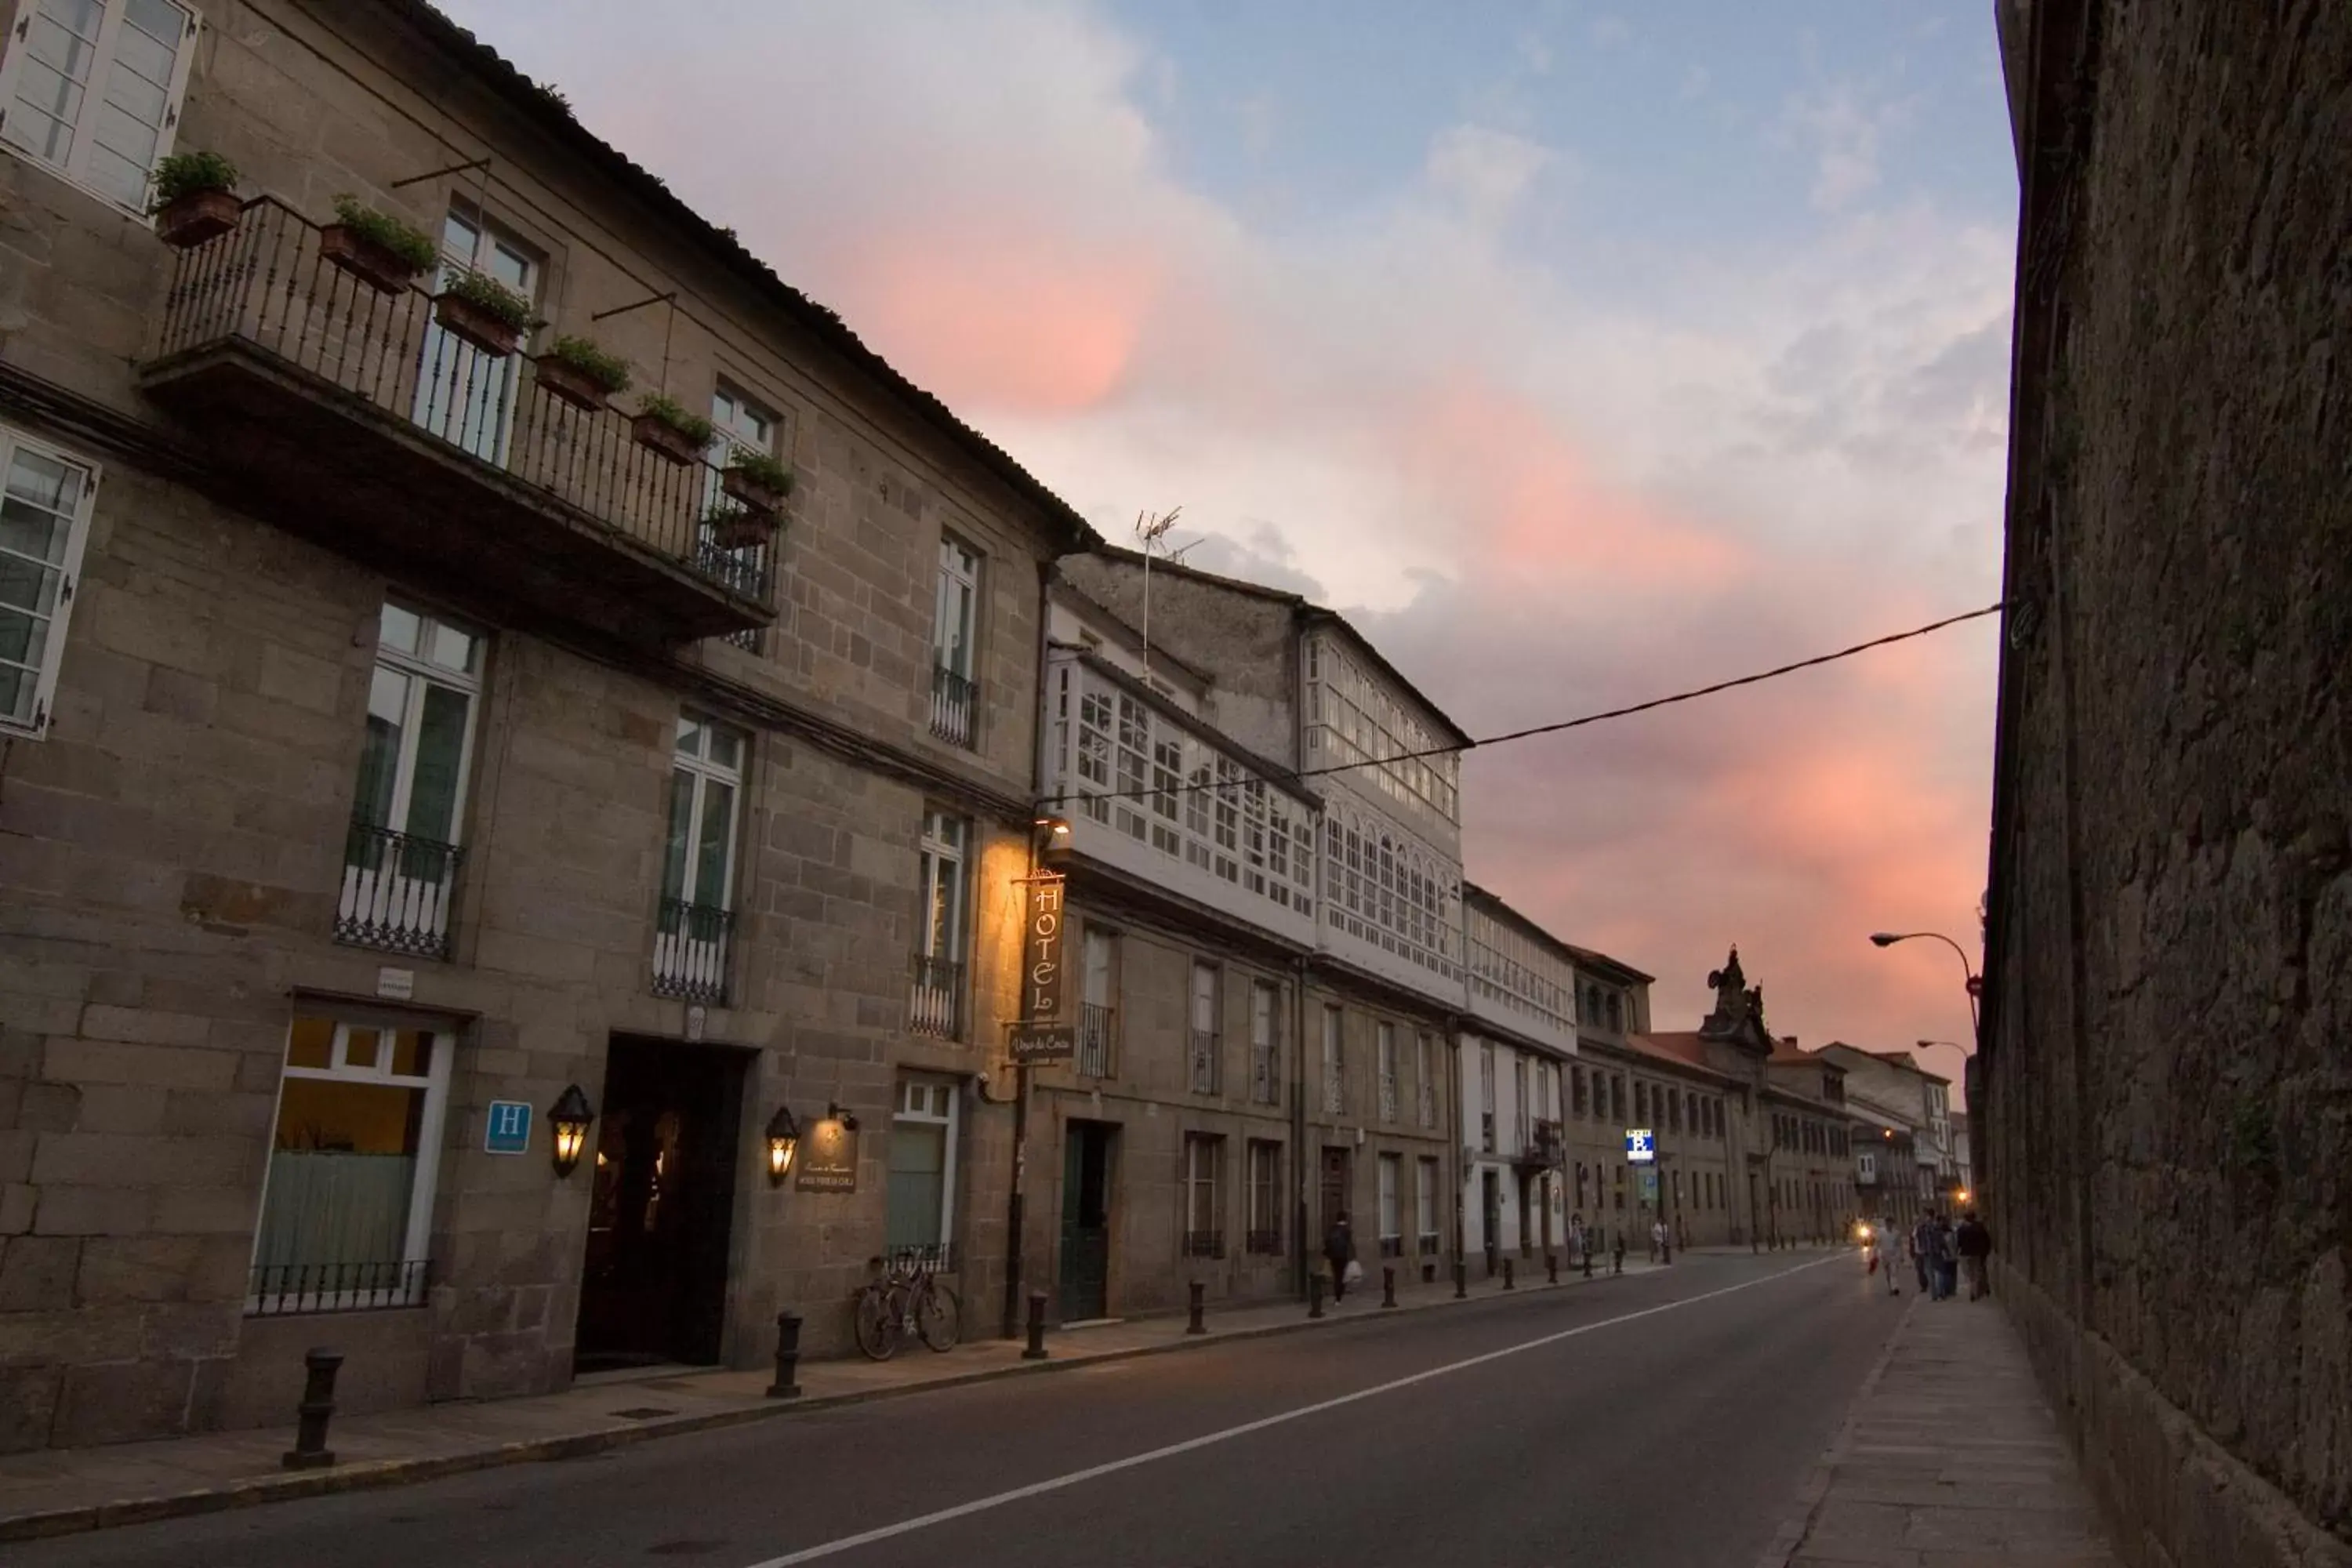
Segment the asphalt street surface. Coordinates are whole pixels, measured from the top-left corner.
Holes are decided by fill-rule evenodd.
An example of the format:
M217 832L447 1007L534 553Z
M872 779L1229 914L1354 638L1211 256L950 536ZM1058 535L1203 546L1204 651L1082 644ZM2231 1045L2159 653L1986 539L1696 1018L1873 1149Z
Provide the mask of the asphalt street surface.
M960 1568L1187 1568L1209 1564L1477 1564L1481 1568L1750 1568L1776 1533L1906 1304L1872 1288L1853 1253L1688 1258L1657 1273L1382 1320L1374 1302L1349 1303L1332 1328L825 1410L567 1461L494 1469L409 1488L285 1504L7 1547L10 1568L646 1568L673 1561L726 1568L955 1563Z

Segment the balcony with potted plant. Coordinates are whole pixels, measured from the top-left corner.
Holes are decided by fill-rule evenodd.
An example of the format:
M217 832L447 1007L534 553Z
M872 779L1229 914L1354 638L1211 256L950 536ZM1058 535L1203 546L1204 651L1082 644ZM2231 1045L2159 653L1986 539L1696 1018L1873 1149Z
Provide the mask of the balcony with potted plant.
M627 389L633 377L628 361L583 337L562 334L533 361L539 390L585 412L607 409L610 398Z
M454 593L494 595L595 632L664 646L755 630L775 619L768 551L713 550L709 513L728 480L707 457L710 426L665 395L633 416L608 401L629 383L626 361L581 338L561 337L521 374L520 342L536 323L530 301L477 272L453 271L436 290L437 247L423 232L345 197L324 225L267 195L243 205L239 226L176 250L153 353L139 368L146 395L188 426L214 458L206 482L225 500L370 563L407 572L440 570Z
M150 213L155 219L158 237L175 249L187 249L232 232L241 219L242 205L235 193L239 175L236 167L223 155L207 151L169 154L156 165Z

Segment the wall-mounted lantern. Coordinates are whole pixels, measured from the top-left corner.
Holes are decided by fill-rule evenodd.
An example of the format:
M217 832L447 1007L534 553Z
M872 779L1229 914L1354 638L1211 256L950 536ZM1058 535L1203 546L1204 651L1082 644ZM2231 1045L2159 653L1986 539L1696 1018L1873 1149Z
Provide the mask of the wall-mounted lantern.
M780 1104L766 1128L769 1177L772 1186L781 1187L790 1172L797 1150L799 1136L797 1125L787 1106Z
M1066 818L1056 816L1036 817L1034 826L1039 858L1048 864L1066 858L1072 847L1073 826Z
M595 1116L582 1089L576 1083L568 1085L549 1112L549 1121L553 1131L553 1166L559 1177L568 1176L576 1166L583 1151L588 1130Z

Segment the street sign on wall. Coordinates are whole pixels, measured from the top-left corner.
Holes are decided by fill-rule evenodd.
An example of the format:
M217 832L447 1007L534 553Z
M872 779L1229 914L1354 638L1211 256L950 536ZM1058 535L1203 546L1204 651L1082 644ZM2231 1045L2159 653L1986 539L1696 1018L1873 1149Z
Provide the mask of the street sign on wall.
M521 1154L528 1152L532 1114L531 1105L522 1101L493 1100L488 1105L485 1131L485 1152L493 1154Z
M1625 1153L1629 1163L1646 1164L1655 1161L1654 1131L1648 1128L1627 1128L1625 1131Z

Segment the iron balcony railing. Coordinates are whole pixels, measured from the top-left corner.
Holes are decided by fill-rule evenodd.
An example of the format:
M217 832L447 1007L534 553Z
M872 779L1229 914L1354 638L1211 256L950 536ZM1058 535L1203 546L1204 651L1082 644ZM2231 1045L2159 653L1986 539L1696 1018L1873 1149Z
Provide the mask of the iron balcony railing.
M707 460L674 461L635 439L633 416L609 405L583 409L540 389L534 362L521 350L502 357L482 351L437 325L434 275L384 293L324 258L320 227L272 196L246 202L237 228L177 254L162 328L157 360L233 342L259 351L359 400L405 419L467 456L748 600L772 605L773 534L729 526L740 511L724 500L719 470Z
M1259 1046L1253 1048L1251 1097L1254 1102L1270 1105L1280 1104L1279 1053L1271 1046Z
M957 745L970 748L974 744L978 702L978 687L974 681L947 668L935 666L932 687L931 732Z
M420 1305L424 1301L428 1266L425 1259L257 1266L252 1269L246 1306L247 1316L274 1316L379 1310Z
M728 910L663 898L657 917L652 957L652 990L656 994L712 1004L725 1002L734 915Z
M1435 1086L1425 1079L1418 1087L1418 1104L1419 1124L1425 1128L1433 1128L1438 1125L1438 1102Z
M1183 1256L1193 1258L1222 1258L1225 1256L1224 1233L1221 1230L1189 1230L1184 1234L1182 1248Z
M1401 1234L1384 1235L1379 1238L1379 1256L1383 1258L1402 1258L1404 1254L1404 1241Z
M355 821L349 828L333 932L338 942L433 959L445 958L448 952L451 907L460 855L457 847Z
M1279 1256L1281 1249L1281 1231L1277 1228L1257 1228L1246 1232L1245 1250L1254 1255Z
M1196 1029L1191 1032L1189 1058L1191 1089L1195 1094L1212 1095L1219 1092L1219 1067L1221 1056L1221 1038L1216 1033Z
M961 963L919 954L914 958L909 1008L909 1026L912 1032L946 1039L959 1039L961 1033L961 1002L964 987L964 966Z
M1111 1006L1082 1003L1079 1011L1078 1032L1075 1064L1076 1072L1082 1077L1107 1078L1112 1074L1117 1034L1117 1013Z
M1339 1114L1343 1111L1345 1101L1345 1079L1343 1066L1336 1060L1327 1060L1324 1066L1323 1090L1323 1110L1328 1114Z
M1418 1255L1424 1257L1433 1257L1438 1254L1440 1247L1440 1235L1433 1231L1423 1231L1418 1237Z
M1400 1097L1398 1080L1393 1073L1382 1073L1379 1082L1379 1104L1380 1119L1385 1122L1395 1122L1399 1118Z

